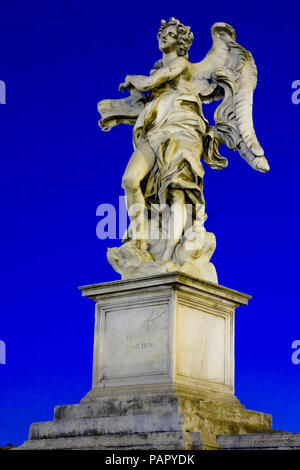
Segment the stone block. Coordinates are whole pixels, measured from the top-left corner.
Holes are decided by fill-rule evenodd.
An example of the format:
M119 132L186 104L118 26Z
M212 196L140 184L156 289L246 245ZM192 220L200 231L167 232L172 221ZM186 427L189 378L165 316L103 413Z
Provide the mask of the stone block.
M202 281L181 273L168 273L144 278L124 280L82 287L82 294L96 301L94 346L93 383L91 391L82 399L80 404L57 406L54 413L54 421L32 424L28 441L20 448L27 449L117 449L217 449L220 444L217 439L217 435L248 433L264 433L272 431L271 416L258 412L246 410L234 395L234 317L236 307L247 304L249 296L207 281Z

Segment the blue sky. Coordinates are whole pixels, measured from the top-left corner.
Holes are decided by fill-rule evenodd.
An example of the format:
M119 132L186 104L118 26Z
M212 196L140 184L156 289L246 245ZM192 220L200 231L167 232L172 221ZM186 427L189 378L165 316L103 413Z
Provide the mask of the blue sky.
M236 395L247 408L273 414L273 428L300 433L299 391L300 387L300 366L292 363L292 342L300 338L299 303L299 266L300 262L299 225L299 186L300 158L299 138L300 106L292 103L292 81L300 80L298 40L299 2L288 0L282 4L254 1L250 4L234 1L153 1L147 4L132 0L104 2L97 0L30 1L24 2L12 0L1 4L0 27L0 79L6 83L7 103L0 106L1 278L0 340L5 341L7 352L6 365L0 365L0 446L7 443L20 444L27 438L30 423L52 419L54 405L78 402L91 389L94 310L93 301L82 298L77 286L119 279L106 260L106 248L119 244L116 240L99 240L96 235L98 205L104 203L117 205L122 175L132 152L131 126L118 126L109 133L102 133L97 126L98 117L96 104L100 99L119 97L118 86L128 74L147 74L159 56L156 37L161 18L175 17L192 27L195 39L189 55L192 62L200 61L211 46L210 27L216 21L228 22L236 28L238 42L252 52L258 68L258 85L254 95L254 122L257 135L271 166L271 171L265 175L255 172L235 153L223 148L223 154L229 158L229 167L219 172L205 167L204 187L208 217L206 228L216 234L217 246L213 259L221 285L253 295L248 307L238 308L236 316ZM214 105L204 105L204 114L211 122Z

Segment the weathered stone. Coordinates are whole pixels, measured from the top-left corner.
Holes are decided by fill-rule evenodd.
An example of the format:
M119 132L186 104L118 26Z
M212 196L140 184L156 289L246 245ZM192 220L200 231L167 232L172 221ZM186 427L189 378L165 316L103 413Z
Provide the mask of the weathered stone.
M237 400L216 399L211 395L211 400L200 398L197 392L182 388L169 393L159 394L145 394L145 388L136 387L135 395L131 389L131 395L108 398L84 398L81 404L55 407L54 421L31 424L29 439L23 446L24 449L53 448L83 448L110 449L117 447L125 449L136 448L184 449L218 449L218 444L215 436L220 433L256 432L271 431L271 417L265 414L246 410Z
M300 434L273 432L274 433L256 434L232 435L224 435L218 436L218 442L221 450L300 450Z
M93 388L82 400L80 404L55 407L54 421L32 424L29 439L21 448L27 449L51 448L142 449L218 449L217 434L272 432L271 415L246 410L234 396L234 311L237 306L247 303L250 296L178 273L167 274L131 280L116 281L81 288L83 295L96 300L93 381Z
M179 384L202 390L208 390L233 395L234 389L234 312L236 307L248 302L249 296L220 286L177 273L168 273L163 275L131 280L116 281L82 288L83 295L94 299L96 303L94 358L93 377L93 389L128 385Z

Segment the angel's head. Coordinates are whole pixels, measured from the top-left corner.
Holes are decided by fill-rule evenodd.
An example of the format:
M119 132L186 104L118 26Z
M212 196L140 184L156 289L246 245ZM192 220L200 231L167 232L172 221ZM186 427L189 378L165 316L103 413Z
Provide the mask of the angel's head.
M178 20L172 17L167 24L166 20L161 20L161 26L157 35L159 43L159 48L161 52L168 53L176 51L178 56L182 56L187 57L189 49L192 43L193 39L193 34L190 30L190 27L184 25Z

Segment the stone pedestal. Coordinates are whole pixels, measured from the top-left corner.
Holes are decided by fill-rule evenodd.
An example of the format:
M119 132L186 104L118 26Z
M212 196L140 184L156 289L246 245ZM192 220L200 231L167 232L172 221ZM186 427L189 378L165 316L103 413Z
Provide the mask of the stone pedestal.
M114 282L81 288L83 295L96 300L95 342L94 348L93 389L90 396L98 395L104 388L111 387L164 384L172 386L181 385L195 389L221 393L232 396L234 391L234 311L237 306L248 303L249 296L183 275L166 274L147 278Z
M249 296L206 281L201 281L181 273L168 273L145 278L118 281L82 287L82 294L96 301L93 381L93 388L82 400L79 405L56 406L54 422L36 423L31 426L29 439L21 448L119 449L218 449L217 435L272 432L270 415L245 409L234 395L234 317L236 307L247 304Z

